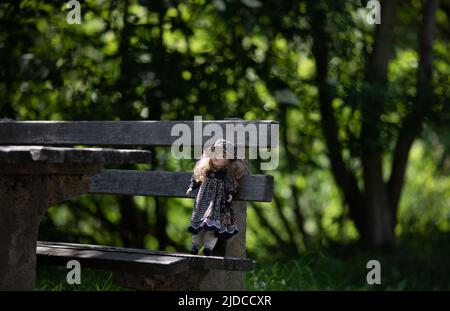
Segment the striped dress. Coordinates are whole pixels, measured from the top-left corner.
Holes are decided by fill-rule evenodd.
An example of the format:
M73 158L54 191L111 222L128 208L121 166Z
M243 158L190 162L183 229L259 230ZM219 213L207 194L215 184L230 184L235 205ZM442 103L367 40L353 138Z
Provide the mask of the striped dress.
M238 190L237 183L225 169L213 168L207 175L204 182L197 182L192 175L190 187L194 190L199 188L196 198L191 218L188 229L189 232L196 234L203 229L208 230L213 230L220 239L228 239L238 233L238 229L234 217L230 202L227 203L228 195L236 196Z

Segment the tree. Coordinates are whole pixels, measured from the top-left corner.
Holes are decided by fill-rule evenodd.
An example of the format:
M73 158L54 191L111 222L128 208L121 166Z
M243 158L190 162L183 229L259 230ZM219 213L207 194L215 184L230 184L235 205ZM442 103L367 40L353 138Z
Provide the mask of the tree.
M419 37L419 48L420 58L417 77L417 94L412 108L403 121L398 131L398 139L394 149L390 175L387 181L383 176L383 163L384 141L382 137L383 127L381 116L386 111L388 90L388 68L394 43L394 35L397 13L397 1L383 1L381 7L382 22L376 28L373 42L366 68L362 101L359 103L361 111L361 128L359 144L361 150L360 159L363 169L363 187L359 186L354 172L348 167L343 158L343 148L338 136L339 131L332 103L335 91L329 81L328 65L330 60L329 48L330 36L326 27L326 14L320 6L310 1L309 6L313 44L312 49L316 64L316 83L318 87L323 134L326 140L332 172L336 182L342 192L354 222L364 243L371 247L392 247L395 242L395 233L396 215L405 175L409 152L415 138L419 135L424 119L431 109L431 105L426 106L433 97L432 72L432 50L435 25L435 15L440 0L429 0L425 3Z

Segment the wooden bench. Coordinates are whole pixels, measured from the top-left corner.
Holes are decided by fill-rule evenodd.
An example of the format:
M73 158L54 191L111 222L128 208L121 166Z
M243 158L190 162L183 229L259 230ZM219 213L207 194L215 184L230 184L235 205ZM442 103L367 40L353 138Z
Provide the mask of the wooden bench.
M245 290L245 271L252 270L252 261L246 258L246 201L257 201L268 202L272 201L273 183L273 176L261 175L247 175L241 180L239 193L232 206L238 220L239 234L229 241L219 244L212 256L204 256L137 249L121 248L105 246L44 242L38 242L36 252L39 263L65 266L70 259L77 259L85 267L108 270L113 272L113 279L118 285L141 290ZM0 121L0 145L80 146L139 147L170 147L177 137L171 135L171 129L175 124L184 123L194 132L194 121L93 121L53 122L47 121ZM175 197L184 198L193 198L197 193L185 194L192 172L183 172L123 170L104 170L90 179L89 193ZM225 134L227 125L262 125L269 129L278 123L271 121L257 121L226 120L222 121L203 121L202 127L212 123L221 125ZM197 143L203 144L207 137L198 141L193 139L192 147ZM247 136L244 144L248 146L251 142Z

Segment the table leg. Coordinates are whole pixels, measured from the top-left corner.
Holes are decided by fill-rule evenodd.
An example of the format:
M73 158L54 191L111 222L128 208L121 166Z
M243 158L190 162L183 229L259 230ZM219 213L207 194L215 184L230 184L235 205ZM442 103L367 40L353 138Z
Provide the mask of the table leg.
M89 178L80 176L67 176L29 175L0 175L0 290L31 290L35 289L36 267L36 245L40 221L50 205L83 193L87 193L89 186Z

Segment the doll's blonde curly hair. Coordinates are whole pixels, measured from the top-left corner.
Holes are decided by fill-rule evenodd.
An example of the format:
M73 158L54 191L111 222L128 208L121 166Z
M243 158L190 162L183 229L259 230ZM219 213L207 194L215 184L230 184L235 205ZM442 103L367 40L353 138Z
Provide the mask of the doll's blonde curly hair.
M236 181L238 183L241 178L246 174L248 174L248 164L246 160L236 159L229 159L229 163L225 168ZM202 182L204 181L209 171L213 169L212 158L209 157L204 153L201 158L197 162L194 169L194 177L197 182L201 181Z

